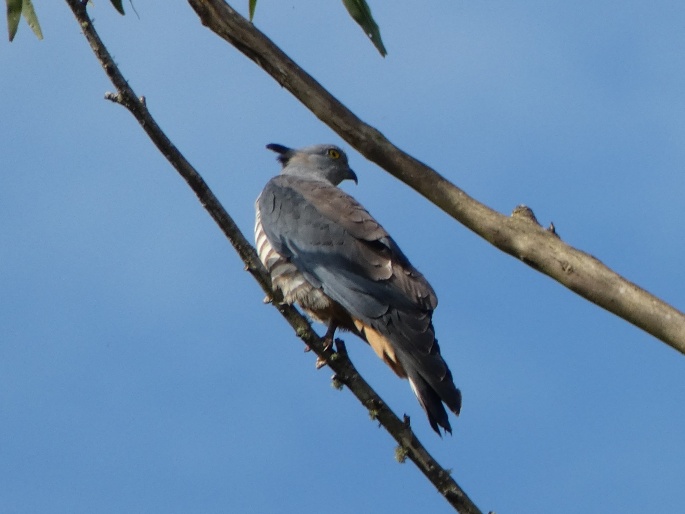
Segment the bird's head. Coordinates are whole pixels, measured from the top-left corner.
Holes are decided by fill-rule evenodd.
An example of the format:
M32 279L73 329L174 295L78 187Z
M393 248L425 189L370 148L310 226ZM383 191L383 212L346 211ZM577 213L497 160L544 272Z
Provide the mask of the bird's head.
M357 183L357 176L349 166L346 154L337 146L325 144L311 146L299 149L293 149L277 144L269 144L266 148L279 154L278 160L283 164L282 173L315 180L324 180L337 186L344 180L352 180Z

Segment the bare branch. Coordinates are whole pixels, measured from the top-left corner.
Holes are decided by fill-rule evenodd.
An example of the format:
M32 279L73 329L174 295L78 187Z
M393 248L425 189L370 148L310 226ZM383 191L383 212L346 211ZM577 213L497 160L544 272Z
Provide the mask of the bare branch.
M105 98L126 107L133 115L156 146L188 184L206 209L230 241L245 264L245 269L251 273L263 289L269 300L273 297L270 277L259 260L255 251L199 174L167 137L148 111L144 97L137 97L117 67L93 26L82 0L66 0L79 23L90 45L116 89L117 93L106 93ZM396 454L411 459L437 489L458 512L465 514L481 514L481 512L445 469L441 467L422 445L409 426L408 419L400 420L380 397L359 374L347 356L343 343L338 345L338 353L326 347L309 323L296 309L289 305L271 302L294 329L296 333L334 372L334 382L346 385L367 409L374 419L382 425L399 444Z
M455 219L501 250L521 260L533 268L551 277L579 295L651 334L680 352L685 354L685 314L617 274L597 259L564 243L553 230L546 230L530 217L513 215L509 217L499 213L472 198L429 167L394 146L377 130L362 121L304 71L263 34L222 0L188 0L199 16L202 23L254 61L297 98L313 113L362 154L414 189Z

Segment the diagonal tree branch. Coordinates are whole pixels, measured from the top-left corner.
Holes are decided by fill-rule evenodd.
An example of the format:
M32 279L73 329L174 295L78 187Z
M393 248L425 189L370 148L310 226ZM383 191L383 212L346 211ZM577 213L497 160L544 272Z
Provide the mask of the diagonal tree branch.
M270 277L260 262L254 249L199 174L167 137L150 114L143 97L137 97L123 76L96 32L89 17L83 0L66 0L79 23L91 47L116 89L117 93L107 93L106 98L123 106L130 111L155 145L188 184L206 209L230 241L245 264L245 269L252 274L269 298L273 296ZM337 353L326 347L305 318L292 306L273 302L274 307L281 313L302 340L320 356L335 373L334 380L347 386L350 390L368 410L371 416L379 422L399 444L397 451L398 461L409 457L457 512L464 514L481 514L481 512L445 469L441 467L422 445L409 426L408 419L400 420L380 397L361 376L348 358L343 345L339 343Z
M294 62L271 41L223 0L188 0L206 26L254 61L360 153L421 194L459 222L501 250L521 260L533 268L547 275L586 299L626 320L681 352L685 354L685 314L614 272L596 258L565 243L551 230L542 229L529 209L518 207L510 217L500 214L472 198L429 167L397 148L376 129L362 121Z

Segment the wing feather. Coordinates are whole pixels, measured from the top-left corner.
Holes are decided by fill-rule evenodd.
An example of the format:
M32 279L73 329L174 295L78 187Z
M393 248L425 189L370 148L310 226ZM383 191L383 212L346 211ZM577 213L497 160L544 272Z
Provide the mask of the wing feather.
M304 180L281 174L270 181L260 197L259 204L264 230L271 243L279 253L290 258L308 278L312 278L315 286L333 289L344 295L349 292L367 294L387 299L387 304L398 304L423 310L433 310L437 305L437 299L432 288L425 279L412 265L383 227L354 199L338 188L327 183ZM364 317L378 316L374 309L367 314L359 312Z

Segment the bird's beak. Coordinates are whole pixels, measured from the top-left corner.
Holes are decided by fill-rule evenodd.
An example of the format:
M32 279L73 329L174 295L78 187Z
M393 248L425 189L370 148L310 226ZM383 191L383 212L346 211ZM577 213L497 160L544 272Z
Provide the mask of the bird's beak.
M355 185L358 185L358 179L356 174L352 169L348 168L348 174L346 178L347 179L354 181Z

